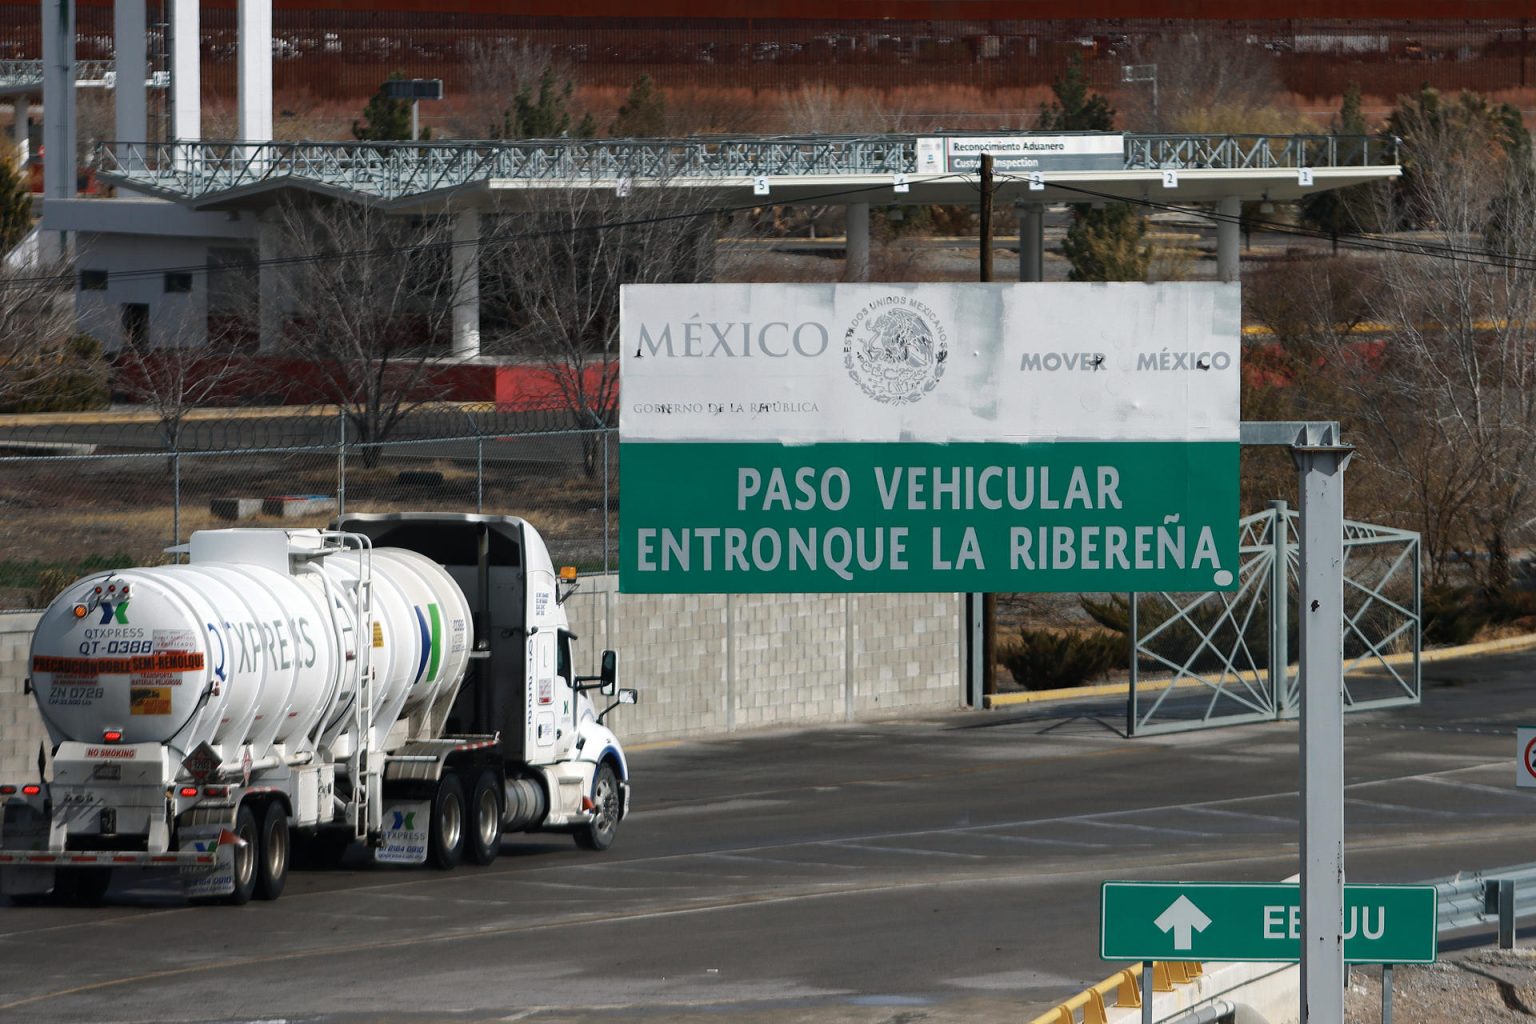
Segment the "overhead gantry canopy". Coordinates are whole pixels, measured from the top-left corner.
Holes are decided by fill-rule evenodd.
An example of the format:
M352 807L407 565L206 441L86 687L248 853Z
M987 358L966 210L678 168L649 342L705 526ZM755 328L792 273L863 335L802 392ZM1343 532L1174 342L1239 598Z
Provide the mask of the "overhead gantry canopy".
M977 153L990 144L1002 151L1043 137L1036 133L999 133L985 136L911 135L776 137L701 137L643 140L547 140L368 143L328 142L253 142L103 143L96 152L98 175L126 190L172 199L193 209L249 209L273 205L284 193L314 192L406 211L439 208L468 210L549 202L549 192L576 189L711 189L727 204L963 204L977 202L975 162L932 160L925 153L962 139ZM1048 155L1032 162L1026 158L1000 159L995 181L998 199L1053 203L1109 198L1199 204L1231 200L1294 200L1307 194L1400 176L1396 140L1361 136L1305 135L1104 135L1049 136L1099 152L1090 159Z

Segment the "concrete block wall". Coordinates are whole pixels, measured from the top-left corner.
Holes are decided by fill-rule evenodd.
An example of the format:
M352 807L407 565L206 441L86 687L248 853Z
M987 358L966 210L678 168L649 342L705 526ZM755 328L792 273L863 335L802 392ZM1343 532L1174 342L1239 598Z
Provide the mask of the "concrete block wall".
M609 646L620 653L620 683L641 689L641 704L623 710L616 723L623 739L629 743L726 734L740 730L853 721L907 711L957 707L961 698L961 601L956 594L619 595L613 576L586 577L565 606L580 639L578 672L596 674L598 653ZM31 633L40 613L0 614L0 779L19 778L33 773L38 745L47 739L31 697L22 693Z
M23 693L32 631L41 614L40 612L0 614L0 781L28 781L36 774L36 758L40 743L46 743L47 738L32 697Z
M613 576L588 576L566 605L588 672L595 672L598 652L609 646L620 652L620 683L641 689L641 704L623 711L621 734L629 742L728 733L743 729L861 720L904 711L957 707L961 699L961 599L955 594L620 595Z

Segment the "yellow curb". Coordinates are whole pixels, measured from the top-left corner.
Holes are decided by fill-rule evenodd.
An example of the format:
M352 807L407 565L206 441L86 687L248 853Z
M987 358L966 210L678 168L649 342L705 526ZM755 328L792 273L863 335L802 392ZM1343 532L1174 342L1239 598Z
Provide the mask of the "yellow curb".
M994 708L1092 697L1128 695L1129 683L1110 683L1089 686L993 695L985 698L985 707ZM1478 655L1536 648L1536 633L1452 647L1430 649L1420 652L1420 663L1424 664ZM1144 692L1183 687L1209 687L1208 683L1193 677L1167 677L1151 680L1141 680L1138 685ZM1411 663L1412 653L1386 656L1382 661L1391 665ZM1255 678L1265 682L1268 677L1267 670L1260 670Z
M672 748L683 745L683 740L665 740L636 744L625 744L625 751L634 752Z

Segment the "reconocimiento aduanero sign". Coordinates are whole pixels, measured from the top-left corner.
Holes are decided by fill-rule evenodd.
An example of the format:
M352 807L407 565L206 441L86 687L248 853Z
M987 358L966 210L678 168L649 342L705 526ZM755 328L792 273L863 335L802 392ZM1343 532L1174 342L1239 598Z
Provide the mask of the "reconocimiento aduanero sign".
M625 287L622 298L621 501L621 590L640 593L1210 590L1234 588L1237 582L1239 293L1236 284L645 285Z

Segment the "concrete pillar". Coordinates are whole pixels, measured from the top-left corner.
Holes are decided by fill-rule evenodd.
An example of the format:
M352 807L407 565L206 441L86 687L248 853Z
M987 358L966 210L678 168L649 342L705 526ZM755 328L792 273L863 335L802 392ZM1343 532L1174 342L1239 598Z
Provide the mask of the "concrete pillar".
M272 140L272 0L238 0L237 65L240 140L266 142Z
M30 109L30 97L22 93L13 99L14 118L13 123L13 143L18 167L24 167L30 157L30 138L29 131Z
M456 287L454 297L452 331L452 356L457 359L475 358L480 354L480 309L479 286L480 256L479 249L480 227L480 213L475 210L465 210L454 215L452 238L452 268Z
M865 282L869 281L870 253L869 203L852 203L845 207L846 257L843 280L849 282Z
M1043 282L1043 226L1044 204L1021 202L1015 204L1020 233L1019 246L1019 281L1024 282Z
M148 135L146 80L148 76L146 0L114 0L114 46L116 71L114 93L115 116L114 139L121 144L146 143ZM118 147L118 159L125 163L135 159L131 147L124 145Z
M74 0L44 0L42 7L42 36L44 69L43 92L45 117L44 128L44 224L47 220L49 201L73 198L76 193L76 120L75 81L76 25ZM40 249L44 258L63 258L69 246L65 232L43 231Z
M282 223L271 213L261 215L257 225L258 259L257 275L258 327L259 349L260 353L271 353L281 348L284 318L283 299L283 267L272 262L282 256Z
M170 137L177 141L196 141L201 139L200 76L200 18L197 0L171 0L170 87L171 120Z
M1237 197L1225 197L1217 203L1218 222L1217 227L1217 277L1220 282L1235 282L1239 280L1241 199Z

